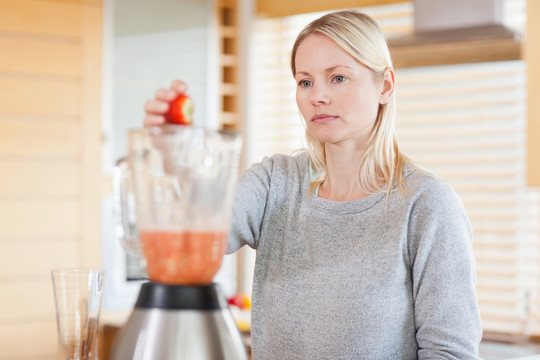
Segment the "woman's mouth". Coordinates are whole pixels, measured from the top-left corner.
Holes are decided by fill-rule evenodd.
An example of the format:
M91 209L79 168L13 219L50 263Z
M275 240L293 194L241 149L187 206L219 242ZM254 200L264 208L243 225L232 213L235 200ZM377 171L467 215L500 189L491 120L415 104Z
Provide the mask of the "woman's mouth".
M331 121L337 118L337 116L326 114L315 114L311 119L312 122L324 123L330 121Z

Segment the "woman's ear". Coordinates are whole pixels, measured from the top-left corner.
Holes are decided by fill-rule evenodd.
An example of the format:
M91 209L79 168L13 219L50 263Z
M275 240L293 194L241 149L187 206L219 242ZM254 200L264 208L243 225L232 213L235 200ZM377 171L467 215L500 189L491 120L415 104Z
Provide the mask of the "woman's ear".
M384 104L388 103L394 92L395 88L395 74L393 69L387 66L384 70L384 75L382 83L382 90L379 99L379 104Z

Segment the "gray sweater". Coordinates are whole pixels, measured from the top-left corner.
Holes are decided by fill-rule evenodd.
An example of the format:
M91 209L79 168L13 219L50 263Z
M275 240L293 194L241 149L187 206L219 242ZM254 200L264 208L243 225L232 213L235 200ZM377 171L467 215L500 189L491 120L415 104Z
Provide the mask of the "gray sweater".
M307 155L295 156L276 155L265 159L244 172L237 185L228 252L234 252L246 244L257 250L252 298L252 325L253 359L285 360L290 359L316 360L345 359L385 360L414 359L477 359L478 345L481 339L481 325L475 292L475 273L470 224L459 198L449 186L436 178L414 170L406 170L410 195L393 192L386 203L386 193L375 193L363 199L349 202L336 202L306 194L311 177Z

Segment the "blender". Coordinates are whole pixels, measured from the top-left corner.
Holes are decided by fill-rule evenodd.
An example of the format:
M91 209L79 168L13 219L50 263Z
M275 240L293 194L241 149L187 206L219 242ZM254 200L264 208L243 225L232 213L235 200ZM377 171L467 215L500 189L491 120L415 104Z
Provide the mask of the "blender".
M226 239L231 220L233 189L238 173L241 143L237 135L200 128L192 125L165 125L133 130L128 133L129 154L117 163L114 176L116 234L127 251L140 255L146 264L149 281L142 284L136 303L126 323L119 331L112 346L109 360L174 360L186 359L245 360L247 356L241 335L219 285L212 282L221 265L226 247Z

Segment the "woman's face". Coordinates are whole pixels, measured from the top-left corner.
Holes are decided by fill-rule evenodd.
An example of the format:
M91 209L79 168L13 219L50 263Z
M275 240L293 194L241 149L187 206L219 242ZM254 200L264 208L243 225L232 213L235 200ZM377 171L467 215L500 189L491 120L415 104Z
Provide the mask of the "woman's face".
M388 102L393 91L394 79L392 70L385 71L384 79L377 80L374 72L358 62L332 40L324 35L312 34L302 41L298 48L295 58L296 71L295 78L297 83L296 98L297 104L309 131L317 140L323 143L339 144L350 141L355 147L364 147L376 121L379 105Z

